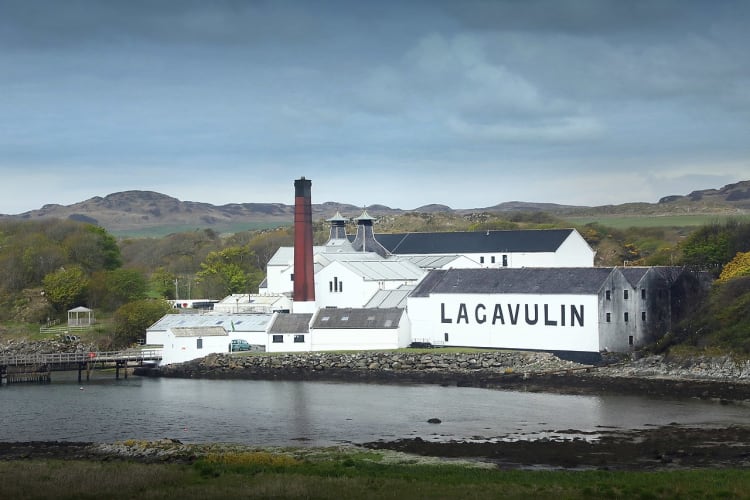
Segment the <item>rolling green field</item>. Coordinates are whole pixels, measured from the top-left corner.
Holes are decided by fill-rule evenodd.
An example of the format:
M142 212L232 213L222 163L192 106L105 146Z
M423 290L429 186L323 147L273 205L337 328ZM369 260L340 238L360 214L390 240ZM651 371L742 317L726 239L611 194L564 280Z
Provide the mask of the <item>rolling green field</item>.
M568 217L564 217L565 220L577 225L584 225L590 223L596 223L618 229L626 229L632 227L692 227L715 223L719 223L723 224L729 220L736 220L742 222L746 222L750 221L750 214L731 215L715 214L700 214L696 215L655 215L633 216L608 216L604 215L598 216Z

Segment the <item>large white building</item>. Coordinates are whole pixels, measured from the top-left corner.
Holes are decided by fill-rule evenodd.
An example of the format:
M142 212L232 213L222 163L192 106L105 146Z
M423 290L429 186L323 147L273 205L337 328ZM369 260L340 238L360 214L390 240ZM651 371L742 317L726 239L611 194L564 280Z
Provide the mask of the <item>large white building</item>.
M357 235L346 235L344 218L338 212L331 220L330 240L324 245L311 246L311 218L298 208L300 227L295 227L295 247L300 240L307 260L295 259L297 248L281 247L268 262L267 275L257 295L233 295L215 305L217 312L200 315L180 315L181 319L163 318L148 330L147 341L173 351L164 361L185 358L193 345L192 357L204 356L209 345L219 349L236 337L274 352L334 350L394 349L416 342L438 345L591 353L606 351L626 352L653 342L669 330L675 309L686 293L700 287L695 276L678 268L620 267L594 268L595 253L575 229L386 234L374 234L372 217L365 212L357 219ZM221 341L199 337L206 327L223 328L227 336ZM297 202L309 204L309 184L303 185ZM295 276L295 262L304 267L303 277ZM298 288L306 290L300 303L294 296ZM222 337L217 329L212 337Z

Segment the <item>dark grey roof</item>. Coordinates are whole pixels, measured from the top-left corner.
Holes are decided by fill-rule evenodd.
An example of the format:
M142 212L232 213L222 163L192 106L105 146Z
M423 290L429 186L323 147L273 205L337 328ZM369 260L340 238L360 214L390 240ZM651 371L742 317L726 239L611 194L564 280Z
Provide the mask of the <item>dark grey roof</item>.
M613 268L591 267L587 268L524 268L432 270L412 292L411 297L426 297L433 293L463 293L467 294L502 293L570 294L596 294L613 271Z
M491 252L555 252L565 240L575 230L571 229L548 229L546 230L499 230L472 232L403 233L395 234L376 234L375 237L380 244L392 254L457 254Z
M383 308L379 309L355 308L328 308L324 309L320 309L314 318L312 328L315 329L390 329L398 327L404 310L397 308Z
M269 333L281 334L286 333L309 333L309 324L312 317L312 313L279 313L270 328Z
M628 282L629 282L631 286L635 287L642 279L648 272L651 269L647 267L624 267L619 269Z

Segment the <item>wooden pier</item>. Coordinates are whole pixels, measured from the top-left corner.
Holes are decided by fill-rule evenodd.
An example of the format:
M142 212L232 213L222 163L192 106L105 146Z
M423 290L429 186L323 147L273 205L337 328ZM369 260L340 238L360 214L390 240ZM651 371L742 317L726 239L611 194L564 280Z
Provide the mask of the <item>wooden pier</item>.
M131 365L140 366L145 362L162 360L162 349L129 349L124 351L106 352L87 352L11 355L0 355L0 386L12 383L30 382L35 383L47 383L51 381L51 371L78 371L78 381L81 382L85 373L86 380L90 379L91 371L95 369L115 368L115 379L119 379L121 369L126 379L128 375L128 369Z

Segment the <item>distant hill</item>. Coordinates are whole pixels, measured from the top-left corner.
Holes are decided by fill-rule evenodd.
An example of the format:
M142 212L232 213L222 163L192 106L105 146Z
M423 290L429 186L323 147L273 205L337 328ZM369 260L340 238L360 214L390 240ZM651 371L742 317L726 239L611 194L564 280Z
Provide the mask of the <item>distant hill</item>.
M254 203L230 204L218 206L207 203L184 201L153 191L127 191L94 198L67 206L55 204L46 205L39 209L16 215L0 215L0 219L38 220L53 218L79 220L102 226L114 234L162 235L166 233L208 228L221 232L230 232L292 224L294 215L294 205L279 203ZM372 216L398 215L408 213L451 213L459 215L486 212L545 212L555 215L616 215L639 214L644 215L686 213L715 213L744 212L750 209L750 181L743 181L720 188L695 191L689 194L664 197L656 204L636 203L590 207L513 201L501 203L490 207L467 209L453 209L445 205L436 204L426 205L413 210L393 209L382 204L365 207ZM355 217L361 213L362 207L330 201L313 205L313 219L318 220L331 217L338 211L349 217Z

